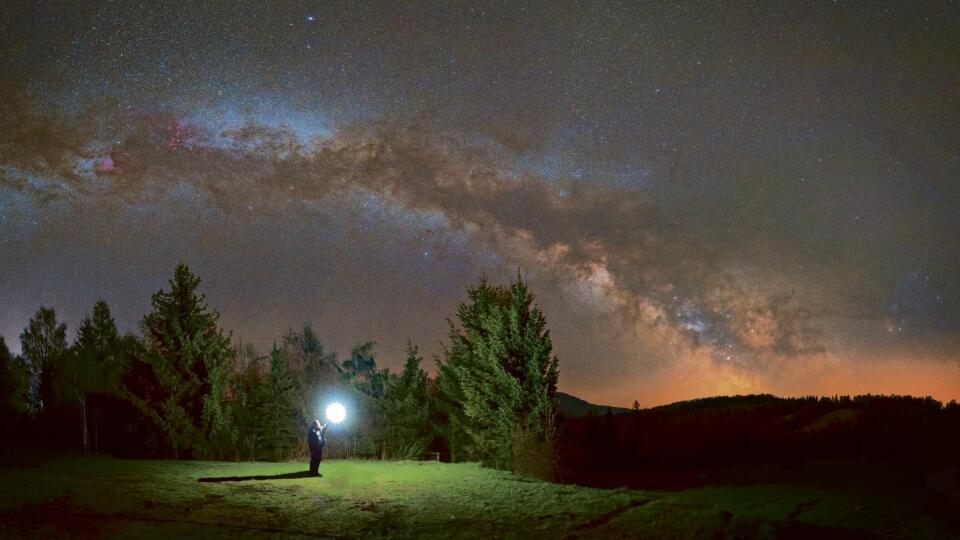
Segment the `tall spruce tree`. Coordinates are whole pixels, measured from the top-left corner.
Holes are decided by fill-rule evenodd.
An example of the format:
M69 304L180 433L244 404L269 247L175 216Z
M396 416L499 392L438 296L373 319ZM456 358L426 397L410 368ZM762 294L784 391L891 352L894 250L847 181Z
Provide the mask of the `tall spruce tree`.
M305 426L297 415L298 395L296 381L291 371L289 359L282 349L274 346L269 357L269 370L262 382L260 401L262 421L260 428L265 447L270 449L270 458L280 462L290 456L302 436Z
M185 264L176 267L169 291L160 291L152 296L152 311L145 316L141 324L146 344L144 359L155 383L147 388L126 389L125 396L165 434L175 457L214 457L232 447L234 435L229 425L228 410L224 402L227 376L232 355L229 339L217 325L219 314L208 306L203 295L198 293L200 278L194 275Z
M459 304L457 312L458 325L450 322L450 346L444 350L446 360L438 363L437 387L440 399L439 405L444 417L441 428L447 439L453 460L477 459L491 466L549 475L555 425L558 361L552 354L552 344L543 314L533 303L533 295L519 275L509 287L491 286L484 279L468 291L468 302ZM531 461L540 461L540 465L532 466Z
M402 371L399 375L390 374L382 406L385 423L385 436L388 453L391 457L410 459L418 457L426 447L432 435L429 419L429 400L427 384L428 380L426 372L420 367L422 359L416 346L408 341L406 362Z
M90 451L91 441L88 417L88 399L94 393L111 394L119 379L118 345L119 337L116 326L106 302L98 301L94 306L93 317L86 316L81 320L74 345L65 358L62 373L59 380L60 393L77 404L80 414L82 448L86 452Z
M35 407L41 413L53 404L55 393L55 384L57 373L61 366L64 355L67 349L66 324L58 324L54 309L41 306L20 336L23 356L31 370L32 384L32 396Z
M268 358L260 357L253 345L239 343L235 348L235 362L232 363L229 378L229 391L231 398L229 402L231 420L237 435L237 444L234 456L238 459L255 460L259 457L265 438L261 430L263 425L264 407L262 403L265 374L261 364Z

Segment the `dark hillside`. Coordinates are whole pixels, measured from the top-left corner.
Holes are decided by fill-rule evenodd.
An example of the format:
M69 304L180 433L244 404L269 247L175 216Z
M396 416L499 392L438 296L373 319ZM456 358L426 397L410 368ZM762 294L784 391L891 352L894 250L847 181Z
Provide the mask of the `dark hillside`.
M567 418L577 418L585 416L591 413L595 415L605 414L608 409L613 413L629 412L631 409L593 404L571 395L561 392L557 392L558 405L560 414Z
M656 469L696 469L768 464L796 467L816 460L894 460L951 461L960 458L960 405L954 402L945 406L933 399L898 396L868 396L823 398L779 398L767 395L706 398L620 414L568 418L563 421L560 454L568 480L586 483L615 472L620 475ZM677 471L671 478L684 478Z

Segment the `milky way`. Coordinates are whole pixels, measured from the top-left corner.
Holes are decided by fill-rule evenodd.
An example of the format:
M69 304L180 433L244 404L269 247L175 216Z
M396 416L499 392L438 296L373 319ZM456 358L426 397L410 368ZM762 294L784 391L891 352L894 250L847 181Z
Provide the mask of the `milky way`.
M797 3L699 7L670 4L556 3L518 5L226 2L192 8L123 2L75 6L52 2L3 9L0 50L0 333L15 350L19 332L38 305L52 305L72 329L97 298L110 302L121 326L132 331L179 260L190 264L233 337L266 348L287 330L310 320L329 345L343 352L359 341L377 340L380 363L398 368L407 338L437 353L456 304L481 274L504 281L520 272L529 280L550 323L561 365L561 389L597 402L653 404L720 393L828 394L878 392L960 397L960 5L944 3L838 5Z

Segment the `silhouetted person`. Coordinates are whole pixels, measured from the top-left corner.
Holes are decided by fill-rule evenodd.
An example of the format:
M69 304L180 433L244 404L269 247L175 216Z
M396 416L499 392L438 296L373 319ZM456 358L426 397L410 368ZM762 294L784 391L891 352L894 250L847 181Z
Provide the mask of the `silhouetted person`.
M318 469L320 463L322 459L322 455L325 442L324 436L327 425L321 424L319 420L314 420L311 425L307 433L308 443L311 455L310 464L310 473L314 476L319 476Z

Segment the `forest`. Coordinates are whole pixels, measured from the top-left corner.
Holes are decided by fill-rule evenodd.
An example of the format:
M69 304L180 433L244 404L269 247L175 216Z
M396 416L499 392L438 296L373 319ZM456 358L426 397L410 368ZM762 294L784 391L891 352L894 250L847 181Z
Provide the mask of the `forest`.
M343 358L326 348L310 323L286 332L265 354L234 338L219 325L219 316L200 291L200 278L182 263L176 269L167 289L152 295L152 310L141 319L138 333L120 334L106 302L97 302L70 339L66 324L57 320L55 309L41 306L21 334L21 355L13 356L5 342L0 341L0 410L4 441L62 450L102 453L124 457L282 461L306 456L306 427L332 399L344 403L350 411L349 420L332 428L326 453L330 457L472 461L542 477L551 477L556 429L556 388L558 369L546 322L525 282L519 277L507 286L495 286L482 279L467 291L467 300L459 305L442 356L435 359L437 376L429 378L416 344L409 343L403 368L398 374L378 365L373 340L358 344Z
M785 398L763 395L705 398L652 408L565 415L558 405L558 365L545 318L520 275L508 285L492 285L481 277L449 321L448 341L434 361L436 376L429 375L416 345L408 342L402 370L395 372L378 366L375 341L360 342L344 357L328 349L310 323L284 333L266 353L236 339L219 325L219 316L200 291L200 278L179 264L167 289L152 295L152 310L141 319L138 333L120 334L105 301L97 302L71 338L51 307L40 307L21 334L21 354L14 357L0 340L0 408L4 440L22 445L132 457L278 462L306 456L305 428L332 399L344 403L351 412L349 420L333 428L326 455L333 457L470 461L542 478L592 485L632 483L639 487L664 487L716 480L705 470L767 463L796 468L815 460L956 460L960 443L960 405L910 396L848 396Z
M764 395L703 398L649 409L636 409L624 413L591 414L562 421L559 453L565 480L590 485L628 485L647 488L677 488L721 482L723 471L751 465L769 465L798 470L813 462L885 463L909 461L960 462L960 405L955 400L945 404L930 398L876 395L786 398Z

